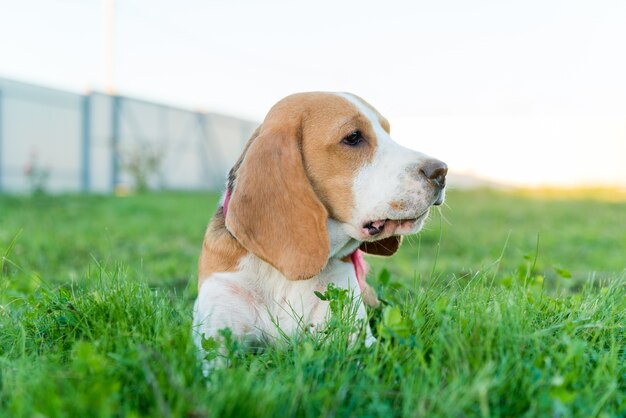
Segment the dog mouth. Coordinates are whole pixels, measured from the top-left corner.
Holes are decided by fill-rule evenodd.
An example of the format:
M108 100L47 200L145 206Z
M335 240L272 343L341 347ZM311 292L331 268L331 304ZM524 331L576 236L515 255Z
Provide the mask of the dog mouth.
M367 236L373 237L385 234L390 236L394 234L410 233L415 225L422 220L428 215L428 208L425 212L414 218L392 219L377 220L368 222L362 226L362 230L365 234Z

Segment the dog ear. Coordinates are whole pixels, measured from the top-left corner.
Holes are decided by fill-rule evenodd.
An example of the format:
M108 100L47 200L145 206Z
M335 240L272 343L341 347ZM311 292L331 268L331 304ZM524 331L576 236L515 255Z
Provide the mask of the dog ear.
M330 248L327 226L328 213L314 191L305 172L301 151L301 134L296 124L287 124L283 122L261 128L250 141L236 173L225 222L227 228L246 249L273 266L290 280L309 279L322 271L328 260Z
M394 254L399 248L401 244L402 240L402 236L393 236L376 241L370 242L364 242L359 246L360 250L366 253L374 255L385 256L390 256Z

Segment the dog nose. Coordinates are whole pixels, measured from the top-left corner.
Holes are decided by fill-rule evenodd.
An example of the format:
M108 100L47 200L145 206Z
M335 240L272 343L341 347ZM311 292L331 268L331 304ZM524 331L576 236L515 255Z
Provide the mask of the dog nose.
M444 188L446 181L446 176L448 169L447 165L443 162L435 159L430 159L424 163L420 170L421 174L422 174L433 184L439 188Z

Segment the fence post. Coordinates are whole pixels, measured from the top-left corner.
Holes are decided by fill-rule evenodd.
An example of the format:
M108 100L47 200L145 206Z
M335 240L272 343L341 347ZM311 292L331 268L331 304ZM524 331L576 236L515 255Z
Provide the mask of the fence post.
M90 191L90 158L91 136L91 93L90 93L83 96L82 105L82 162L81 173L82 177L81 179L82 191L86 193Z
M208 160L213 158L210 154L211 149L210 139L206 127L207 123L210 123L205 113L198 111L196 114L196 118L200 139L197 144L198 158L199 156L201 170L200 175L201 185L206 187L207 182L210 182L210 187L215 187L218 183L215 178L216 177L211 171L212 163Z
M119 181L119 153L120 131L120 97L116 95L112 96L112 114L111 137L111 188L114 193Z

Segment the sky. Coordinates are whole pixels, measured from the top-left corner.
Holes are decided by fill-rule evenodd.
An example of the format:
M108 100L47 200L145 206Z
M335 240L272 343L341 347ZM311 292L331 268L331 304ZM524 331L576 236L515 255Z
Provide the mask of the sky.
M626 186L626 0L564 1L459 1L312 1L116 0L113 30L113 87L120 94L261 121L269 108L282 97L298 91L349 91L366 99L390 120L392 137L398 142L446 161L452 172L469 174L495 181L524 186ZM0 76L75 91L106 89L105 0L0 0Z

